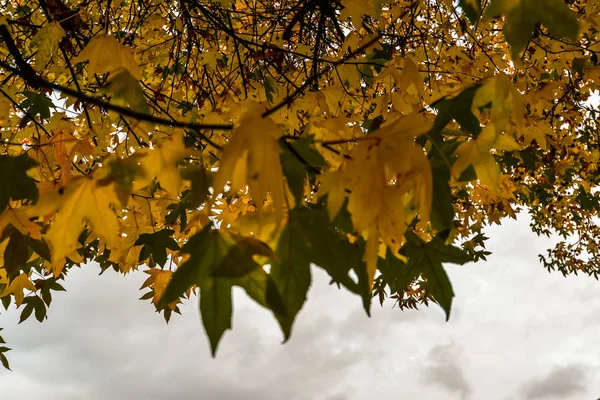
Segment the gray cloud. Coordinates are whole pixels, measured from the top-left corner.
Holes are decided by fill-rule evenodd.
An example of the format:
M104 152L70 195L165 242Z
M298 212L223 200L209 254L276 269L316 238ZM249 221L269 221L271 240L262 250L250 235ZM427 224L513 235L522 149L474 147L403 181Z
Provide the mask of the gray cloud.
M547 399L551 398L564 399L575 395L579 395L586 392L585 382L586 378L586 370L581 364L573 364L561 367L555 367L544 377L533 381L524 385L522 391L526 399Z
M426 383L432 383L460 396L461 399L468 399L472 392L471 384L467 381L462 365L462 357L459 347L453 342L442 345L438 345L431 349L428 355L428 359L423 370L423 381Z

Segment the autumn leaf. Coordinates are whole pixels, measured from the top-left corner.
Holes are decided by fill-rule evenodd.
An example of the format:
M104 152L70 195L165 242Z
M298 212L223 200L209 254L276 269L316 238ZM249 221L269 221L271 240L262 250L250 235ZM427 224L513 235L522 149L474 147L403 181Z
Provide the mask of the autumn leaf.
M469 165L473 166L480 182L484 185L494 194L498 194L500 190L498 186L498 180L500 173L499 167L491 152L492 149L510 151L519 149L520 147L513 138L508 135L497 135L494 126L491 124L486 126L481 134L477 139L469 140L464 142L457 147L455 154L459 158L452 166L452 173L454 177L458 177Z
M142 76L141 71L131 51L127 48L119 44L113 35L96 35L72 62L76 64L81 62L88 61L88 81L96 74L98 74L117 71L122 68L127 70L135 79L140 80Z
M202 286L200 296L200 311L204 328L210 341L213 358L216 354L217 348L221 338L226 331L231 329L232 309L232 301L231 284L224 279L208 279Z
M24 207L7 209L4 213L0 214L0 237L7 226L10 225L19 231L21 234L30 236L35 239L40 239L42 238L40 226L30 221L30 215L29 215L31 208Z
M148 105L142 88L138 80L134 76L129 69L122 68L118 70L111 76L103 90L105 92L112 93L112 99L116 104L128 106L137 111L146 114L150 114L150 109Z
M264 208L267 192L271 195L275 211L281 214L284 203L284 193L285 183L280 162L280 147L277 140L283 133L277 125L268 118L262 118L260 105L256 104L246 110L240 120L233 136L226 148L220 160L219 169L215 175L214 186L217 192L221 191L229 181L230 192L235 193L248 185L255 204L260 211Z
M85 177L76 177L59 193L51 193L41 198L36 210L42 215L50 214L56 211L56 216L49 229L44 236L51 250L54 276L58 276L62 270L65 258L79 247L78 237L88 222L94 233L108 244L118 244L118 237L119 227L116 214L110 205L116 203L116 195L113 184L102 186L96 180Z
M161 145L154 149L150 150L145 150L138 152L139 162L143 171L143 175L139 175L134 179L133 190L137 191L149 184L151 179L156 177L161 186L172 196L178 196L182 185L182 179L177 165L181 159L190 154L191 150L186 148L183 142L179 136L175 136L164 141Z
M43 26L34 37L32 41L32 44L36 45L38 49L35 57L37 69L42 69L58 51L60 41L62 40L66 33L58 21L52 21Z
M298 215L289 221L281 234L276 252L278 260L271 265L270 275L282 296L287 315L276 315L286 341L289 339L295 318L306 300L307 293L311 284L310 257L310 244L299 219L302 215Z
M169 270L165 270L157 268L153 268L145 271L150 276L145 280L140 289L150 287L153 291L152 303L157 304L162 297L171 278L173 272Z
M333 170L321 175L321 183L318 194L322 196L327 194L327 208L331 219L335 218L338 214L343 205L348 193L346 193L346 184L344 175L341 170Z
M4 297L8 295L13 294L17 308L23 303L24 297L24 291L27 290L33 292L37 291L34 285L30 280L28 274L23 273L11 280L8 286L0 293L0 297Z

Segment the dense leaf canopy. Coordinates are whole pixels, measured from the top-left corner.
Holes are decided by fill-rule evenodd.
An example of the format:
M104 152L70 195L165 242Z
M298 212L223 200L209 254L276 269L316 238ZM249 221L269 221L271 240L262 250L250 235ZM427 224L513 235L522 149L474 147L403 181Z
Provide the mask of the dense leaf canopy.
M333 285L355 293L368 314L372 298L390 299L404 309L435 301L450 315L453 291L443 264L485 260L485 228L525 209L531 216L531 228L538 234L558 233L564 239L540 258L546 269L597 276L600 271L596 218L600 206L597 169L600 153L593 96L600 80L600 2L577 0L332 0L135 0L12 0L0 4L0 297L6 309L13 303L22 310L21 322L33 315L42 322L53 297L73 267L94 261L107 273L146 273L142 296L169 320L182 300L199 293L203 324L214 353L224 332L231 328L233 286L242 287L249 297L272 312L287 340L311 285L311 268L325 269ZM7 368L6 347L0 347L0 360Z

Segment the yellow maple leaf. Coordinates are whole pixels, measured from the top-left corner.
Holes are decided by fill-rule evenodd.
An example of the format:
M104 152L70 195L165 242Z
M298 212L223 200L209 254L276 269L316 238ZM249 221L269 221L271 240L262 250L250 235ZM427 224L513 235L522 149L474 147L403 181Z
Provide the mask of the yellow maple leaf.
M22 207L18 208L10 208L0 215L0 237L7 225L11 225L24 235L28 235L35 239L41 239L41 227L29 220L29 207Z
M384 212L380 213L377 224L381 238L385 245L391 249L396 254L404 242L404 234L408 225L407 221L408 219L406 210L407 206L406 186L393 186L385 188L383 195L383 208Z
M432 201L433 181L430 164L422 147L414 142L415 138L429 131L432 125L431 121L421 114L415 112L383 126L375 135L381 137L382 141L379 152L382 161L393 176L397 187L408 187L403 190L407 192L409 186L413 191L413 197L423 220L428 220Z
M4 267L0 267L0 284L5 285L6 285L9 283L6 270ZM2 297L1 294L0 297Z
M58 21L53 21L44 25L37 33L34 37L32 43L36 45L38 49L35 55L36 67L38 69L44 68L57 51L59 47L60 42L66 33Z
M106 85L101 92L109 92L113 95L111 99L115 104L127 106L136 111L145 114L150 114L150 109L146 101L143 90L138 80L128 69L120 68L112 74Z
M258 210L262 210L268 193L270 193L273 201L273 207L279 214L283 209L285 186L280 160L280 149L277 140L284 133L272 120L261 116L262 108L259 104L253 104L246 111L240 119L233 136L224 151L214 181L214 186L216 193L220 192L229 181L230 191L239 191L248 185L251 195Z
M133 190L136 191L148 185L151 179L156 177L162 188L166 190L169 194L174 197L178 196L183 183L177 165L181 159L191 154L192 150L186 148L180 135L175 135L163 141L161 145L154 148L142 150L137 153L140 157L140 164L144 173L143 176L137 177L134 182Z
M38 215L47 215L57 210L57 214L49 229L44 236L50 248L54 275L58 276L62 270L65 258L79 247L78 239L87 222L91 226L93 233L103 240L108 244L119 245L119 226L116 214L110 206L118 201L113 183L106 185L99 185L97 180L87 177L76 177L63 189L62 194L54 192L42 197L35 207Z
M88 79L98 73L103 73L112 72L122 68L128 70L132 76L139 80L142 78L142 73L130 49L120 45L114 36L101 34L94 37L75 59L73 59L73 63L76 64L85 61L89 61L88 68Z
M552 129L546 125L533 123L523 130L524 144L527 145L531 144L534 139L542 150L547 150L547 144L546 135L552 133Z
M472 165L480 182L488 188L492 194L498 195L500 189L498 183L500 173L500 169L491 152L492 149L510 151L519 149L520 147L513 138L505 134L497 135L493 124L489 124L483 128L482 133L475 139L466 141L459 145L455 152L459 159L452 165L452 174L456 179L470 165Z
M21 305L24 299L24 290L29 290L33 292L36 290L34 285L29 278L28 274L22 273L11 281L7 288L5 288L0 297L4 297L10 294L14 295L17 308Z
M371 0L363 0L359 1L353 0L343 0L342 3L344 6L339 19L344 20L351 16L352 20L355 27L359 27L362 20L362 15L376 15L376 8Z
M152 299L152 304L157 304L161 298L167 286L170 281L173 272L169 270L164 270L156 268L152 268L143 272L150 275L143 284L140 289L140 290L146 287L151 287L154 291L154 295Z
M512 84L507 75L500 74L488 79L484 85L478 89L472 103L472 108L474 109L485 106L490 103L492 104L490 115L491 121L494 125L498 134L505 130L511 116L518 129L522 129L524 120L523 114L524 112L524 102L522 96L519 92Z
M352 162L348 164L347 175L352 181L349 185L351 192L349 196L348 211L351 213L353 225L357 232L362 233L366 231L373 223L377 217L382 207L382 192L386 184L384 166L379 157L379 149L380 141L376 138L372 138L376 140L365 140L360 143L352 153Z
M218 60L222 58L222 54L220 52L213 50L207 50L203 52L202 52L200 56L202 64L207 66L214 70L217 70Z
M423 85L423 79L420 75L418 68L414 61L409 57L404 58L402 74L400 76L400 81L396 83L398 83L403 90L408 92L411 87L411 82L418 94L420 100L424 99L426 95ZM398 64L398 59L396 61Z
M323 196L326 194L328 195L327 202L327 206L330 219L334 219L339 212L344 202L347 195L346 190L346 180L342 171L338 169L329 171L323 174L320 179L321 183L318 192L319 197Z

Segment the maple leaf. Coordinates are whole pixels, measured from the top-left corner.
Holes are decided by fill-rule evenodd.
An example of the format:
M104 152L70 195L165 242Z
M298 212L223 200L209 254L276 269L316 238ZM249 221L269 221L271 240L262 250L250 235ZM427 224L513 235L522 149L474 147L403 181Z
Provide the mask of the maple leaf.
M20 108L26 110L28 116L32 118L39 114L41 118L46 119L50 118L51 114L50 109L54 109L56 106L48 96L31 91L23 91L22 94L26 97L20 105Z
M520 52L524 50L532 35L537 23L542 23L554 37L576 40L578 35L579 27L578 17L572 9L561 0L517 0L513 1L493 0L484 12L484 17L489 18L505 14L506 20L503 29L503 33L511 47L511 52L513 59L517 59Z
M491 103L490 119L496 129L496 133L499 134L503 131L505 131L511 116L519 129L523 128L523 116L524 108L522 96L516 88L511 83L508 77L503 74L499 74L486 82L479 88L473 99L472 108L482 108Z
M10 200L26 200L37 201L38 195L38 189L35 182L26 172L37 165L37 162L31 158L26 154L22 154L15 157L2 154L0 157L0 169L3 175L0 181L0 213L4 211L8 205Z
M281 214L283 209L285 184L280 161L280 147L277 140L283 133L277 125L268 118L261 117L261 105L255 104L250 106L242 116L234 133L221 158L218 170L214 179L214 185L216 192L220 192L228 181L231 187L230 192L235 193L248 185L255 204L259 211L263 209L267 193L270 193L273 200L273 206L277 213Z
M240 278L249 274L261 266L254 260L253 256L262 256L273 260L276 256L267 244L251 237L241 237L237 238L235 246L231 247L218 266L213 271L211 275L216 277Z
M164 229L152 234L141 234L134 244L135 246L143 245L141 252L140 259L146 259L151 253L152 255L153 261L161 266L164 266L167 260L167 249L174 251L179 250L179 246L175 240L171 237L175 231Z
M340 18L342 19L352 18L352 21L355 26L359 26L362 19L363 15L369 15L373 11L373 7L369 3L371 1L361 1L345 0L341 3L344 5Z
M139 151L137 154L143 173L135 178L132 190L137 191L148 185L151 179L156 177L163 188L172 196L177 197L181 189L182 183L182 179L177 164L187 155L191 154L192 150L186 148L180 136L176 135L166 140L159 146L152 150L148 149Z
M361 142L353 152L353 159L346 170L347 176L351 176L352 182L348 185L351 189L351 195L349 196L348 209L352 215L352 219L353 225L357 232L361 233L367 230L378 215L382 207L382 193L386 183L384 165L379 156L379 142L375 137L375 140L369 140Z
M59 43L66 34L65 30L61 27L60 23L55 20L44 25L32 39L32 44L36 45L38 48L35 58L36 62L36 68L40 69L48 63L57 51L59 47Z
M444 244L444 240L436 236L430 241L426 243L420 238L409 230L406 235L408 240L403 249L409 261L406 266L409 270L413 270L409 275L409 281L414 277L422 274L427 280L427 286L433 296L446 313L446 320L449 319L454 292L448 277L442 266L443 263L448 262L462 265L472 260L472 258L462 250L456 247Z
M157 305L159 301L162 297L171 279L173 272L169 270L165 270L156 268L153 268L148 270L144 271L146 274L150 275L142 285L140 288L140 290L144 288L149 287L153 289L152 303Z
M28 274L22 273L10 281L9 285L0 293L0 297L4 297L10 294L14 296L16 304L18 308L23 302L24 298L24 290L28 290L32 292L36 291L35 285L30 281Z
M459 0L459 4L465 14L472 24L476 23L481 13L481 0Z
M507 135L497 135L493 124L488 124L478 138L464 142L458 146L455 152L459 159L452 166L452 172L453 176L457 177L471 164L474 168L478 178L482 184L486 186L493 194L498 194L500 190L498 184L498 180L500 173L499 167L491 152L492 149L510 151L519 149L520 147L513 138Z
M135 79L140 80L142 76L141 70L136 62L132 53L128 48L120 45L115 37L111 35L100 34L94 37L88 44L72 62L76 64L81 62L88 61L88 81L96 74L98 74L117 71L122 68L126 69Z
M7 273L9 278L13 278L18 275L21 271L26 269L25 265L29 257L29 247L25 237L18 231L13 230L6 246L3 259L4 263L3 267Z
M320 177L321 184L318 192L321 197L327 194L327 207L331 220L337 216L341 209L347 196L346 189L346 184L344 174L341 170L333 170L325 173Z
M117 104L123 105L127 105L131 108L139 112L146 114L150 114L150 109L148 105L142 88L137 78L133 75L129 69L122 68L115 71L111 76L102 92L109 92L113 94L112 100Z
M218 232L212 228L210 223L198 233L190 238L186 244L181 249L181 254L189 254L190 256L187 261L180 265L175 272L170 283L165 292L160 304L164 305L174 301L181 297L184 293L194 285L201 286L203 281L210 277L213 268L218 265L228 251L228 245Z
M7 209L4 213L0 214L0 237L5 229L10 224L24 235L28 235L36 239L41 239L41 227L29 220L29 213L32 208L24 207Z
M119 227L116 215L110 204L116 204L116 195L113 184L105 185L99 185L97 180L86 177L76 177L59 193L51 193L42 197L36 207L37 215L47 215L57 211L56 216L49 229L44 236L51 250L53 271L54 275L58 276L62 270L65 258L77 249L79 236L87 221L90 225L93 232L107 243L117 245L119 241L118 237Z
M209 338L213 357L216 355L218 344L225 331L231 329L232 301L231 284L225 280L221 279L209 279L202 285L200 297L200 310L204 328Z

